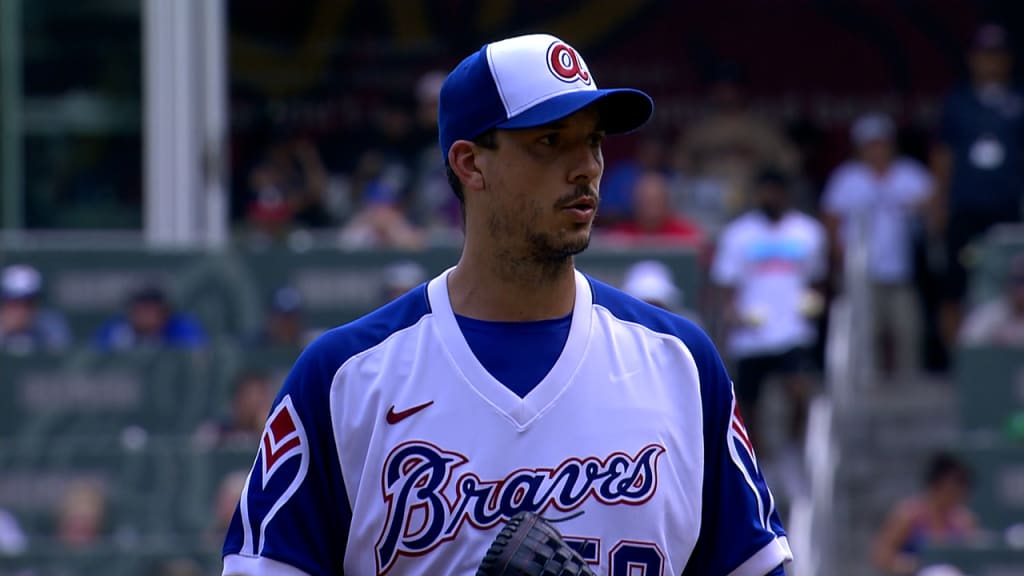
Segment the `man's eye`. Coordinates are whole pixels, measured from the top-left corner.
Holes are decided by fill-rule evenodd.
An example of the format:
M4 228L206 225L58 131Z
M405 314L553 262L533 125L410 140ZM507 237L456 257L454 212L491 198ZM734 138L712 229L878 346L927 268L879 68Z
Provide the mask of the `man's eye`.
M602 133L598 133L591 136L589 141L591 146L596 147L601 145L603 141L605 135Z
M548 146L557 146L560 140L558 133L551 133L543 136L539 139L539 143Z

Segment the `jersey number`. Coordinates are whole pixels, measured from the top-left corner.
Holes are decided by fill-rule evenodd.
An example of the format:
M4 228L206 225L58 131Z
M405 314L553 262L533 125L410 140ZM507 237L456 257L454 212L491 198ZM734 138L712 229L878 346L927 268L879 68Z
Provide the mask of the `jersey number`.
M664 564L664 556L656 544L629 540L620 540L610 551L608 556L610 568L609 576L663 576ZM590 564L600 564L600 541L595 539L574 537L564 537L565 542L578 553L586 561Z

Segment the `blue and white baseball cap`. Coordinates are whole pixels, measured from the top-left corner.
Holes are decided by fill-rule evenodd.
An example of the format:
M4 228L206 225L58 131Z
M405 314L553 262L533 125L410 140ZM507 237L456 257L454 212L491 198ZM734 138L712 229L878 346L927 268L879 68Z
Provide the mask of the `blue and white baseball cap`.
M36 298L41 292L42 280L40 272L31 266L22 264L16 264L4 268L0 274L0 300L20 300Z
M637 129L648 121L653 112L653 101L645 92L628 88L598 89L595 79L583 59L576 50L562 40L547 34L532 34L507 39L485 45L477 52L464 59L448 76L441 89L439 101L439 141L445 165L451 144L460 139L470 140L493 128L511 129L541 126L565 117L595 102L600 102L602 128L608 133L624 133Z

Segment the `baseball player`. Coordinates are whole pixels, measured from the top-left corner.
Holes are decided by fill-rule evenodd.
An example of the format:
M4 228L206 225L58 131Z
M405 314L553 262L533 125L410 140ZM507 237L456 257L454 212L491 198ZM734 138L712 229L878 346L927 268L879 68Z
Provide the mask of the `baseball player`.
M792 554L738 412L730 380L710 339L690 322L576 272L573 257L587 247L599 198L603 135L632 131L647 122L654 108L650 96L633 89L601 89L579 53L560 39L538 33L490 43L461 62L444 81L439 104L439 142L453 188L465 209L465 245L459 264L366 317L322 335L300 356L277 399L224 545L224 575L379 574L406 575L473 574L505 521L530 510L558 522L558 529L594 573L604 575L779 575Z

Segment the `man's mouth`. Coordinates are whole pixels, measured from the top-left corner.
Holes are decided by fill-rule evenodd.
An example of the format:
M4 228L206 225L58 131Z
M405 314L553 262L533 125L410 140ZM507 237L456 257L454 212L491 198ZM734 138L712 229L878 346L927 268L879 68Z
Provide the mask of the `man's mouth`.
M592 211L596 208L597 202L593 197L585 196L572 201L565 206L564 209L587 211Z
M587 224L591 222L594 216L597 205L597 199L591 196L585 196L570 202L564 206L562 210L570 215L573 221L578 224Z

